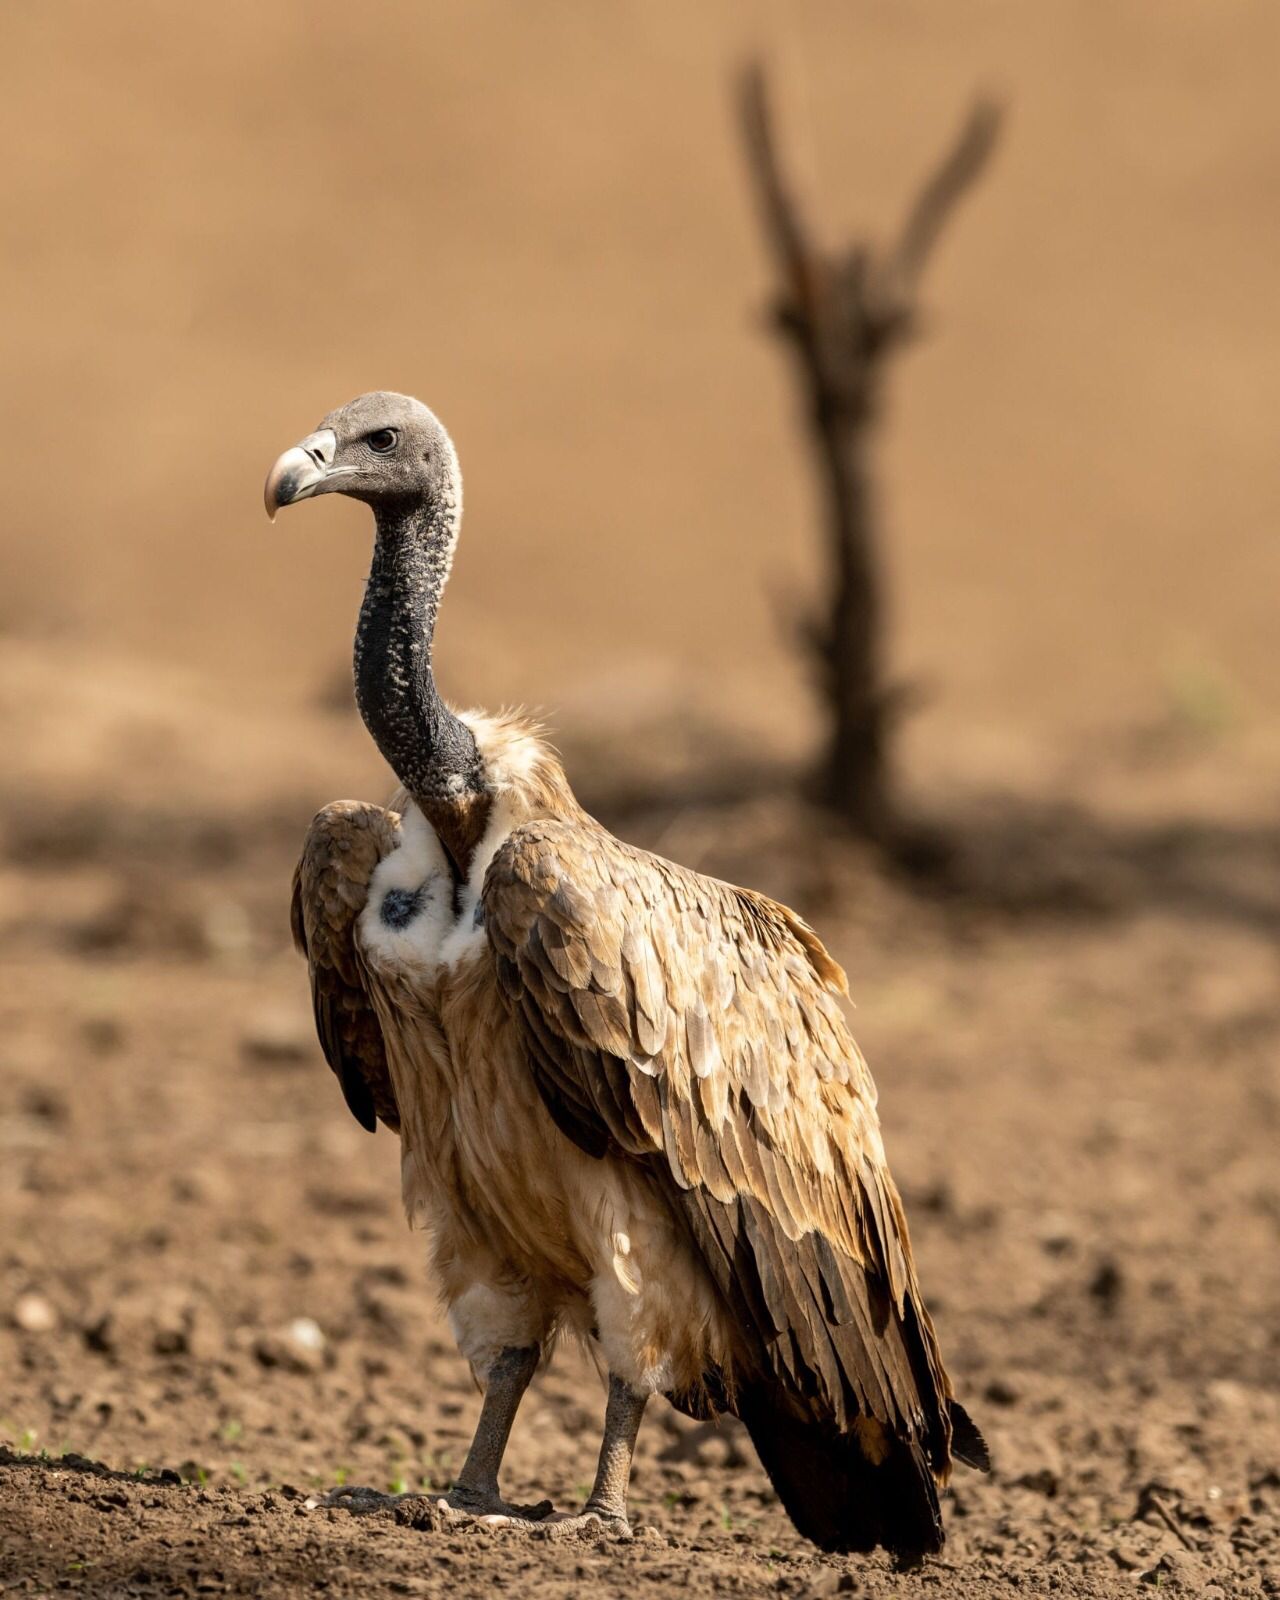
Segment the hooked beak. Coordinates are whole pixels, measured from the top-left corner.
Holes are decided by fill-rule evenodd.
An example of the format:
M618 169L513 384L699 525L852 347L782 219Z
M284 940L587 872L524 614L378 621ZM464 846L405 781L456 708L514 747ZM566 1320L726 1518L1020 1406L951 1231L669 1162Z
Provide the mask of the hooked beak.
M327 479L344 470L332 468L337 442L334 431L326 428L313 433L279 456L268 475L264 490L264 502L269 519L273 521L278 510L322 491Z

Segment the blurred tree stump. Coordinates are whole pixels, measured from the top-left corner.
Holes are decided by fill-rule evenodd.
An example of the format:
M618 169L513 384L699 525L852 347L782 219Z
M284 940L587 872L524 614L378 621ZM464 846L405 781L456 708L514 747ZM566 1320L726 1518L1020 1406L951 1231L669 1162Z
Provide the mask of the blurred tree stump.
M897 238L885 249L861 240L840 249L822 248L815 238L780 156L764 69L757 63L745 72L739 92L746 154L763 226L781 281L772 309L772 322L793 353L807 406L810 439L826 512L831 605L824 615L813 611L800 628L830 717L829 741L818 777L820 797L858 833L892 849L904 840L894 802L888 748L895 722L912 696L906 686L889 682L885 672L883 590L869 458L870 439L889 357L919 330L919 279L956 204L983 172L996 142L1001 118L996 105L977 100L947 154L916 195Z

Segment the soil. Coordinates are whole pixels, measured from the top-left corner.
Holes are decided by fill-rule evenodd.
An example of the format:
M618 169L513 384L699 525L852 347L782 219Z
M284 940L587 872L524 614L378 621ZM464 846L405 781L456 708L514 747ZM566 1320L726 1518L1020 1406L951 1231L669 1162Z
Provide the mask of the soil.
M606 731L567 754L582 791L619 829L704 868L761 883L814 916L849 968L924 1282L959 1389L987 1434L996 1465L989 1479L961 1471L948 1498L946 1558L904 1575L881 1559L832 1562L792 1533L738 1428L699 1429L657 1403L642 1434L634 1481L635 1541L446 1526L430 1507L464 1452L478 1399L436 1310L420 1247L398 1213L395 1140L357 1128L313 1045L303 970L287 944L284 890L308 801L285 781L275 800L199 808L200 778L266 738L251 712L184 696L170 714L157 690L147 702L151 729L165 728L177 785L142 807L67 778L8 792L0 1101L0 1372L1 1583L16 1593L150 1594L575 1593L581 1589L806 1594L1125 1594L1140 1580L1208 1595L1280 1592L1280 1179L1276 1168L1280 831L1246 809L1228 819L1220 767L1275 772L1265 752L1181 743L1120 753L1091 772L1094 804L1011 796L957 802L944 820L954 855L944 880L888 877L791 794L794 774L740 764L735 800L699 798L700 770L664 777L657 797L618 787ZM530 1392L507 1459L507 1494L573 1508L590 1479L604 1400L596 1371L567 1350ZM0 650L4 700L86 744L116 748L136 717L128 673L39 674L25 647ZM261 785L316 749L338 766L363 738L350 711L296 711L262 761ZM343 1482L424 1494L423 1500L359 1519L316 1500ZM1221 809L1192 821L1206 787Z
M6 16L5 164L0 309L6 372L0 735L0 1592L35 1595L738 1595L938 1597L1280 1594L1280 660L1273 646L1277 561L1274 210L1276 12L1251 4L913 8L617 7L411 6L228 4L211 11L48 4ZM440 646L448 686L469 700L545 702L581 797L626 837L795 904L847 967L924 1285L958 1390L992 1445L992 1475L956 1474L944 1556L917 1569L820 1556L792 1532L737 1425L701 1429L655 1403L636 1455L633 1540L446 1523L433 1501L459 1463L479 1406L399 1208L396 1141L353 1123L314 1042L304 973L287 940L287 886L302 829L319 803L389 788L352 709L344 659L368 540L360 507L313 506L260 528L256 489L270 460L333 405L377 382L416 390L445 414L461 444L470 509ZM878 463L895 600L892 662L929 692L898 744L902 799L944 846L915 877L870 858L800 796L817 728L784 627L817 562L780 354L753 320L766 284L726 115L726 73L759 36L779 44L801 149L817 150L830 214L887 228L981 79L1003 85L1014 107L998 162L956 221L930 281L937 335L902 367ZM568 1348L530 1390L507 1457L505 1492L572 1510L591 1478L604 1403L599 1374ZM359 1516L319 1502L348 1484L407 1494L394 1510Z

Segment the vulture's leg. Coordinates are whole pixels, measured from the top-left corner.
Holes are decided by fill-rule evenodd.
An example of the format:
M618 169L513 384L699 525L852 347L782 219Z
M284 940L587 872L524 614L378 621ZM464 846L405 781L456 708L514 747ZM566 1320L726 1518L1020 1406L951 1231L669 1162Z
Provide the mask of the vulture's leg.
M504 1348L489 1367L480 1417L468 1455L443 1505L463 1517L495 1516L537 1521L547 1517L553 1509L550 1499L531 1505L517 1505L503 1501L498 1486L498 1473L516 1413L541 1356L539 1346ZM403 1500L421 1499L419 1494L384 1494L367 1486L347 1485L329 1492L320 1503L357 1514L388 1509Z
M540 1353L537 1345L502 1349L488 1370L481 1414L468 1454L446 1502L453 1510L478 1515L497 1514L535 1520L543 1519L553 1510L550 1500L523 1507L503 1501L498 1486L498 1474L518 1408L537 1366Z
M648 1397L646 1393L636 1393L620 1376L610 1375L603 1440L594 1485L581 1514L567 1519L561 1525L586 1525L592 1522L602 1522L623 1532L631 1532L627 1517L627 1496L635 1445Z

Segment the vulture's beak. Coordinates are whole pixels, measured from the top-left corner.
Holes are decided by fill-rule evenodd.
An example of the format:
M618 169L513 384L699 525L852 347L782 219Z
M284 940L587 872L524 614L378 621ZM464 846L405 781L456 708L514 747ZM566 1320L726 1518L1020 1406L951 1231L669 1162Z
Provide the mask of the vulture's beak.
M269 472L264 489L264 500L268 517L274 521L277 510L318 493L328 478L343 470L332 468L337 443L334 431L326 428L313 433L282 454Z

